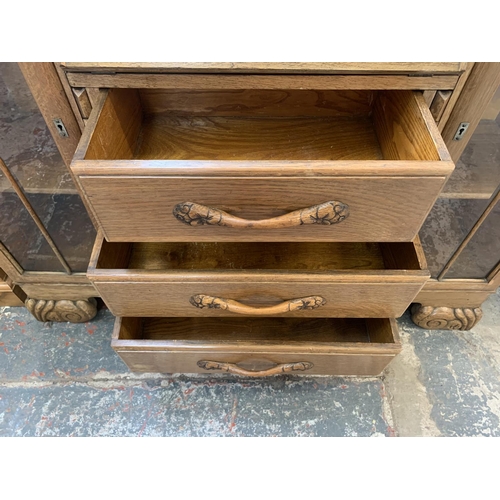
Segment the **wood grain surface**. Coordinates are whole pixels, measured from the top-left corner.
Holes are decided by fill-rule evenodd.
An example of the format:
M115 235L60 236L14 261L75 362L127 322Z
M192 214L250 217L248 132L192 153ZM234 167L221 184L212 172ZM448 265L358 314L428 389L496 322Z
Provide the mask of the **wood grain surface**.
M54 62L53 64L56 71L58 75L63 89L65 93L69 104L73 111L73 113L78 124L81 132L83 132L85 125L79 108L74 95L73 90L68 81L66 73L62 67L60 63Z
M40 111L54 140L66 166L69 166L72 158L81 136L81 130L54 64L51 62L38 62L34 63L26 62L19 62L19 66ZM61 137L53 121L55 119L62 119L69 137Z
M349 205L333 200L324 203L310 207L305 207L277 217L253 220L237 217L224 211L195 203L185 202L176 205L173 210L173 215L181 222L187 225L192 226L214 225L238 229L265 229L269 230L315 224L325 226L329 226L343 222L349 215Z
M96 213L106 237L110 241L335 241L411 241L415 236L438 194L446 178L427 176L390 177L374 176L352 177L240 177L236 178L210 177L150 177L122 176L117 168L115 176L79 176L80 183ZM188 226L176 219L172 213L175 206L187 200L228 212L237 217L253 220L273 218L310 206L334 199L349 206L350 216L341 223L330 226L308 225L271 230L250 228L239 229L216 226Z
M165 318L159 319L117 318L111 344L131 370L170 373L197 373L206 371L199 367L198 362L208 359L219 362L234 363L246 370L266 370L282 363L310 362L314 366L306 374L359 375L377 375L401 349L395 320L346 320L342 319L306 320L277 318L273 319L261 318L257 319L231 318L211 320L191 318ZM377 340L376 344L369 341L372 337Z
M137 92L120 89L116 89L112 92L104 93L101 99L104 101L101 107L97 107L94 113L95 117L92 122L88 123L89 132L84 134L83 141L89 140L85 155L85 159L100 159L107 160L132 158L136 146L141 124L142 110ZM78 158L81 155L74 155Z
M244 73L248 72L265 73L269 72L274 73L345 73L407 73L411 72L436 74L441 73L459 73L464 70L464 63L456 62L328 62L86 62L65 62L61 65L68 71L88 71L97 72L101 71L128 72L213 72Z
M405 75L274 75L248 75L172 74L144 74L120 73L112 74L80 73L68 73L68 80L73 87L128 88L148 88L198 90L238 90L251 89L274 90L293 90L297 89L312 90L451 90L456 86L459 75L437 75L433 76Z
M0 268L0 307L8 306L11 307L19 307L24 305L24 301L26 298L26 296L22 290L18 285L15 285L5 272L4 270Z
M96 244L88 275L101 296L114 314L120 316L231 316L235 312L230 308L193 307L193 297L201 294L238 301L246 307L273 307L301 297L319 296L325 299L320 308L269 311L263 313L303 317L398 317L404 312L428 278L429 272L421 268L412 243L390 244L358 243L195 243L187 244L171 243L109 243L102 239ZM111 264L114 268L102 267Z
M177 276L177 281L141 281L137 280L115 281L96 280L93 285L112 313L117 316L218 318L236 316L232 309L206 308L202 309L194 307L191 302L192 297L200 294L220 297L238 302L250 308L270 308L297 298L311 296L320 296L325 300L323 306L313 309L278 311L265 311L266 316L325 318L363 318L368 317L377 318L400 317L415 298L429 277L423 273L418 283L415 276L404 282L401 277L390 282L388 277L376 280L376 275L370 280L363 280L364 276L349 277L350 281L339 279L333 274L327 279L315 281L313 276L305 277L301 280L287 280L287 275L274 275L274 280L261 281L257 279L240 279L236 273L232 275L232 281L226 281L223 276L219 276L217 281L212 277L197 276L197 280L182 280L183 276Z
M88 270L93 274L93 279L113 279L117 277L122 281L127 274L136 279L140 272L151 281L164 270L170 274L184 270L194 271L203 270L205 275L212 273L214 276L222 270L233 272L240 271L244 274L250 271L258 271L266 275L268 271L288 271L310 273L328 271L371 271L390 270L404 270L408 280L412 271L426 269L426 264L421 255L422 251L417 237L415 242L393 243L299 243L295 242L223 243L141 243L107 242L100 232L96 239ZM394 273L385 273L389 275L394 277Z
M88 119L92 110L92 105L87 90L84 88L73 88L72 90L74 97L76 101L82 118Z
M450 99L453 92L449 90L447 91L438 91L436 94L430 107L431 114L437 123L439 122Z
M379 92L374 104L374 124L382 150L385 159L400 160L438 160L449 161L450 157L438 131L433 118L429 111L421 94L412 92Z
M470 75L475 64L474 62L468 62L466 63L462 63L464 67L464 70L461 74L454 88L451 96L446 105L442 115L438 124L439 131L442 132L447 123L453 109L458 100L463 89Z
M474 132L486 108L500 85L500 62L479 62L474 64L469 76L451 113L442 132L442 136L448 147L451 155L454 161L458 161L468 142L468 140ZM461 122L467 122L470 124L466 133L462 140L458 141L453 140Z
M248 305L235 300L217 296L212 296L204 294L197 294L190 297L190 302L192 306L201 309L219 309L244 316L274 316L300 310L311 310L323 306L326 302L324 298L320 296L312 296L289 299L278 304L270 306L257 307Z
M29 281L20 284L28 297L36 299L57 300L78 300L87 299L91 297L98 297L99 294L93 285L87 280L85 276L81 276L86 280L86 283L66 283L63 281L51 283L34 283Z
M373 95L373 91L355 91L351 90L337 91L291 90L250 90L246 89L238 90L215 91L197 90L140 89L139 92L143 110L146 115L157 114L169 114L183 116L275 116L283 117L298 116L315 116L344 117L369 116Z
M162 340L167 341L180 340L198 342L229 343L233 341L278 344L282 342L289 344L297 342L320 342L324 343L343 342L370 342L368 331L365 319L309 319L267 318L236 318L148 318L143 321L141 338L145 340Z
M148 160L160 159L183 160L310 160L379 160L383 158L372 123L368 118L348 119L298 117L294 118L276 117L265 118L257 117L191 117L156 115L144 120L138 147L133 159ZM94 159L106 159L101 156Z
M247 243L236 242L232 243L195 243L134 243L132 247L130 260L124 268L150 270L301 270L306 271L343 270L379 270L385 268L380 244L374 243L303 243L285 242ZM115 254L121 244L115 245L105 242L106 250L101 252L98 265L100 269L113 268L106 265L106 256ZM411 245L411 243L403 243L402 245Z

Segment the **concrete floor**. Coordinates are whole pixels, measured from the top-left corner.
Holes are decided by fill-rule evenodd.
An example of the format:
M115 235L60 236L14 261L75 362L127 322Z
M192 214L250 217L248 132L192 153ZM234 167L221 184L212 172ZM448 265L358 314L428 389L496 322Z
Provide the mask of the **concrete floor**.
M39 323L23 308L0 308L0 436L499 436L500 431L500 293L485 302L483 319L471 332L427 331L414 326L407 314L398 320L404 345L403 350L380 378L354 378L280 376L264 379L247 379L225 375L195 376L130 373L109 345L114 317L106 310L101 310L94 321L80 325L65 323Z

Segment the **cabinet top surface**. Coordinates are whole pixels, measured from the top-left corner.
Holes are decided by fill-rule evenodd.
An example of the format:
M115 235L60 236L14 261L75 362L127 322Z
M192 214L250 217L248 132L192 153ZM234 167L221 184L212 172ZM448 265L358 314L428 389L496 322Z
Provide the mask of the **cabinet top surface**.
M301 73L324 74L398 74L419 73L442 74L457 74L465 70L467 63L452 62L313 62L65 62L61 65L68 71L75 72L113 72L136 73L146 72L155 73L166 73L171 72L183 73L202 72L223 73Z

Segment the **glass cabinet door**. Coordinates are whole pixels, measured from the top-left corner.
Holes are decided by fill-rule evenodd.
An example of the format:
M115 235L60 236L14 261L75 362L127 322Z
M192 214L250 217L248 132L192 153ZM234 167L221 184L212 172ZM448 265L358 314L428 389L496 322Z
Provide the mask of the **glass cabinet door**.
M484 112L484 114L456 165L456 168L420 231L420 236L432 277L442 279L485 279L500 260L500 204L496 202L496 191L500 183L500 86ZM492 200L495 204L482 224L475 230L473 235L463 248L459 249L487 207L491 206Z
M40 112L17 63L0 63L0 156L22 189L64 258L73 272L86 272L95 235L95 231L75 186L46 124ZM0 241L22 268L28 271L53 271L64 272L61 264L15 193L8 179L0 173Z

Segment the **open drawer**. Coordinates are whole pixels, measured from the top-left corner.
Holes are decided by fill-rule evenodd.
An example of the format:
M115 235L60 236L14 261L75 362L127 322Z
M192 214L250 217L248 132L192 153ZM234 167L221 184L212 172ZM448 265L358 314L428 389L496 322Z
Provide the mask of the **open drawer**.
M108 241L407 241L414 238L454 166L421 93L412 91L280 90L211 90L117 89L102 92L88 122L71 166L85 197Z
M378 375L401 350L396 323L393 319L312 319L286 318L123 318L117 317L113 334L112 346L131 370L139 372L194 373L226 372L249 376L264 376L284 373L310 375Z
M249 316L322 317L400 317L430 277L419 241L403 243L280 243L122 243L106 242L100 233L97 238L87 275L113 314L117 316L191 316L196 317Z

